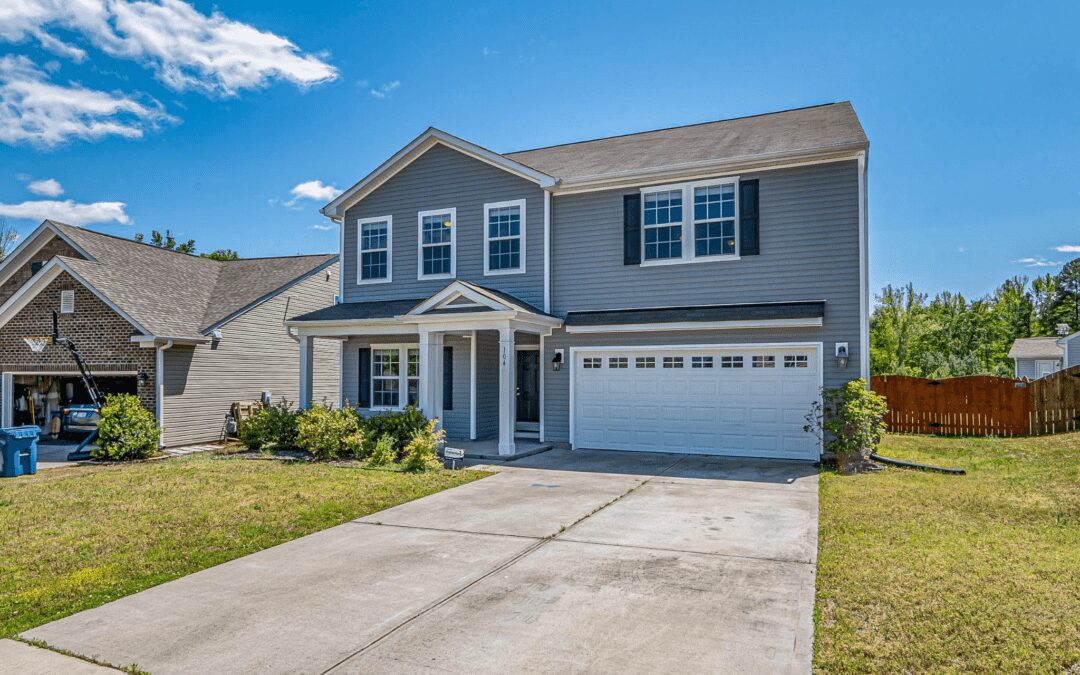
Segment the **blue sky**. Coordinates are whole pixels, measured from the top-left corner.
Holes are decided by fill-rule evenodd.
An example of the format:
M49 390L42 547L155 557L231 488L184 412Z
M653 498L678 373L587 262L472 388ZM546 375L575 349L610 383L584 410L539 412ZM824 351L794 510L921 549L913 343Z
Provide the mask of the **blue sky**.
M230 246L246 257L337 250L337 229L318 213L328 186L345 189L430 125L504 151L850 99L870 136L871 285L912 281L928 292L950 289L981 296L1010 275L1052 272L1080 253L1080 55L1075 46L1080 10L1076 3L909 3L885 8L883 3L592 3L321 2L317 3L205 1L131 4L120 0L101 0L99 11L75 15L62 0L19 0L0 8L0 213L25 234L47 213L121 236L167 228L207 250Z

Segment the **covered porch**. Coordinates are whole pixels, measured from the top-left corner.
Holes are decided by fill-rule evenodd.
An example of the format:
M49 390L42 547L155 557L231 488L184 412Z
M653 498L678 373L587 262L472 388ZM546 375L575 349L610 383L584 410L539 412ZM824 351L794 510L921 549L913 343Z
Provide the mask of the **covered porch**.
M542 344L561 321L504 293L457 280L428 299L339 304L286 322L297 334L300 351L300 389L303 406L310 406L314 341L321 338L341 341L342 371L341 404L355 406L366 415L416 404L427 417L439 419L452 447L468 444L484 455L493 447L501 457L512 456L534 449L544 438L544 421Z

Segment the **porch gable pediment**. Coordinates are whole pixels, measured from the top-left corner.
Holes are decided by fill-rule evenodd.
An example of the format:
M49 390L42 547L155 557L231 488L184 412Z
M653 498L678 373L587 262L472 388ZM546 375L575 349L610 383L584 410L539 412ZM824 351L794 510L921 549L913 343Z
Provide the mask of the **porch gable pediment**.
M485 289L463 281L457 280L447 286L410 310L405 316L411 317L442 313L462 311L478 312L493 311L499 312L512 311L521 311L523 308L496 296Z

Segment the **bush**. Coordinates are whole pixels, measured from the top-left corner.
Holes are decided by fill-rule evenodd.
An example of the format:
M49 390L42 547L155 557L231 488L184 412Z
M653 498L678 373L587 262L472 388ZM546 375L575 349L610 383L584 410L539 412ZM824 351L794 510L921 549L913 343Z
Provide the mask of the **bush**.
M98 428L98 445L91 449L91 455L97 459L120 460L129 460L146 458L156 452L159 439L159 430L154 415L144 408L136 396L129 394L109 395L101 410Z
M838 466L843 473L854 473L874 466L868 455L876 449L886 428L884 417L887 411L887 403L885 398L869 389L865 380L860 378L849 382L838 388L822 388L822 403L815 402L806 419L805 431L815 433L824 440L824 448L836 455Z
M436 430L437 420L431 420L419 431L413 437L406 446L401 465L403 470L409 472L420 472L435 469L441 467L441 461L438 455L438 449L445 438L445 431L441 429Z
M238 431L241 442L250 449L255 450L273 447L287 448L296 446L297 434L297 414L288 402L283 399L279 404L259 407L251 417L240 425Z
M349 407L332 410L328 407L316 405L300 413L297 417L297 445L322 460L343 458L347 457L360 458L364 455L364 435L360 425L361 419L358 413Z
M400 456L414 436L424 428L427 421L422 412L414 406L409 406L401 411L380 413L364 419L361 424L369 443L374 443L385 435L390 435L394 441L395 455ZM374 451L372 446L368 451Z
M369 456L368 463L372 466L384 466L392 464L395 460L397 455L397 451L394 437L389 434L383 434L375 444Z

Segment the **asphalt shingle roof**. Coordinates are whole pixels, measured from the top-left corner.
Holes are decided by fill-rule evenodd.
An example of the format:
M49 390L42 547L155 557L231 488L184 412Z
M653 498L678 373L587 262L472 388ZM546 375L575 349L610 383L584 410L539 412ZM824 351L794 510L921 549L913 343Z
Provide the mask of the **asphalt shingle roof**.
M53 221L48 221L91 256L93 260L59 256L71 269L154 335L173 337L195 337L203 334L206 329L336 258L334 254L245 259L233 261L217 261L177 252Z
M868 140L850 102L837 103L605 138L504 154L509 158L564 181L571 181L613 174L664 168L713 161L748 159L805 152L836 150L868 146Z
M1020 338L1015 340L1008 354L1008 358L1061 359L1064 355L1064 348L1056 342L1061 338L1055 337L1035 337L1033 338Z

